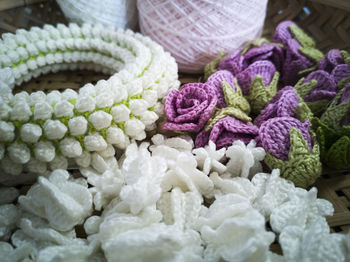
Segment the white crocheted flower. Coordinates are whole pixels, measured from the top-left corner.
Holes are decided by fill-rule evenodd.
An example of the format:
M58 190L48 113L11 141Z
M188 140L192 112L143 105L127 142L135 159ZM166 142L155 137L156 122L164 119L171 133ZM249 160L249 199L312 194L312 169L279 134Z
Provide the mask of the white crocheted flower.
M14 139L15 135L14 130L15 130L15 126L10 122L0 121L0 141L5 142L10 142Z
M142 114L145 110L146 111L149 106L149 105L146 100L142 99L133 99L129 101L129 107L132 113L133 114L138 116Z
M4 102L0 96L0 120L7 120L9 117L12 110L11 107Z
M149 148L152 153L156 150L157 150L157 146L159 146L163 145L181 152L190 152L193 148L194 144L192 138L188 136L180 136L172 137L168 138L163 135L159 134L155 134L151 139L153 144Z
M223 148L219 150L216 150L216 146L214 142L210 141L209 140L209 145L205 146L205 148L197 148L192 151L197 161L198 165L204 173L204 174L208 175L211 171L215 171L219 173L220 174L226 171L226 166L221 163L220 161L224 160L226 150L227 149Z
M145 111L144 112L140 114L140 120L147 126L152 124L157 120L158 120L159 117L155 112L147 110Z
M5 205L0 205L0 240L3 241L8 241L10 237L11 233L12 230L16 228L16 223L19 216L19 213L16 206L12 204L3 204Z
M52 105L56 104L60 102L62 98L61 97L61 93L59 91L55 90L50 92L49 92L46 97L46 102L47 102L51 105Z
M42 91L37 91L32 93L31 93L29 97L29 104L30 106L34 106L37 102L38 103L42 102L46 100L46 96L44 92Z
M110 112L113 117L113 120L117 122L123 122L129 120L129 116L131 111L130 110L128 107L123 104L122 104L112 107Z
M72 117L73 115L73 113L74 105L67 101L60 101L55 104L54 111L55 116L60 118L61 117Z
M263 173L259 173L254 176L251 183L255 186L257 194L256 198L254 202L254 206L258 211L264 215L266 219L269 219L271 212L285 202L289 200L289 196L292 195L295 190L295 186L291 181L281 178L279 169L275 169L269 174Z
M347 261L349 252L346 247L346 235L342 234L329 234L330 229L326 221L323 217L319 217L312 220L309 228L305 229L301 227L293 225L292 224L284 228L279 237L279 242L282 248L285 260L293 262L302 261L317 261L321 262L332 261Z
M67 231L73 229L74 226L82 223L92 210L92 197L87 187L87 184L78 183L78 180L72 180L67 171L58 169L52 172L48 179L41 177L38 178L38 183L32 186L25 196L19 197L18 201L21 207L25 210L40 217L47 219L51 227L58 230Z
M26 170L37 175L38 174L42 175L43 174L47 171L47 163L45 162L40 161L32 157L28 163L26 163L25 168Z
M72 158L79 157L82 153L82 148L79 141L73 138L64 138L64 139L60 141L59 147L62 154L66 157Z
M147 102L149 106L150 107L151 107L156 104L156 103L158 99L157 92L154 90L147 90L143 93L142 97L146 102L147 100Z
M40 126L36 124L26 123L21 128L20 133L20 137L23 142L30 143L36 143L42 135L42 130Z
M108 127L106 134L107 142L114 145L118 147L118 148L125 149L130 143L129 139L120 128L116 127L110 127L109 129Z
M15 79L12 71L11 68L4 68L0 69L0 76L1 82L2 82L8 86L8 87L13 88L15 83Z
M98 111L91 114L88 119L90 123L94 126L95 129L100 130L104 128L106 128L110 126L112 120L112 116L109 114L103 111Z
M65 89L62 93L61 98L64 100L73 100L77 99L78 95L77 92L72 89Z
M247 177L255 174L262 171L262 167L260 162L265 158L265 150L261 147L255 147L257 143L253 140L246 146L241 140L237 140L228 148L226 152L226 156L230 159L226 166L228 172L234 176L238 176Z
M76 101L75 106L75 107L77 110L77 111L82 113L84 112L93 111L95 108L95 98L94 100L91 96L83 95L79 95L79 96Z
M7 174L15 176L17 176L22 173L23 169L23 165L18 163L13 162L8 156L5 156L5 157L1 159L0 164L1 169Z
M16 143L12 143L7 149L8 154L12 161L13 161L16 163L23 164L27 163L30 159L31 157L30 153L30 149L24 144L15 142Z
M97 95L95 99L96 99L96 106L99 108L103 108L112 106L114 102L113 98L114 97L109 94L111 93L106 92L102 92Z
M318 217L329 216L333 215L334 210L332 205L329 201L322 199L317 199L317 189L314 187L307 191L301 188L297 188L293 191L289 193L289 200L273 210L270 217L270 223L273 230L278 233L282 232L285 227L289 225L293 225L303 228L301 229L309 228L309 224L311 220Z
M44 122L43 128L46 138L47 138L50 140L62 139L66 133L68 129L67 128L61 121L57 120L48 120Z
M94 135L89 135L84 137L84 145L87 151L99 151L103 150L107 147L107 143L106 142L102 136L98 134L92 134Z
M143 122L135 118L132 119L130 119L125 122L125 130L126 134L130 136L131 138L135 138L137 140L143 140L146 136L145 130L144 132L145 126Z
M145 207L155 204L160 197L162 191L160 186L166 170L166 163L164 163L160 157L152 157L147 149L149 143L143 143L138 149L136 144L134 143L129 145L125 153L126 157L122 166L122 171L126 184L121 190L120 194L120 198L130 206L130 210L133 214L137 214Z
M53 144L50 142L39 141L39 142L35 144L34 153L36 159L43 162L49 162L53 160L55 156L55 150L56 150Z
M66 170L68 167L68 161L66 157L57 155L55 157L49 164L51 170L61 169Z
M41 102L37 102L34 107L34 120L46 120L51 118L53 111L53 107L46 102L39 101Z
M258 256L260 261L266 261L268 256L269 245L274 241L274 234L265 230L265 219L260 213L252 208L248 199L236 194L228 194L223 196L219 196L207 210L203 211L203 215L198 220L198 226L206 248L204 252L204 257L205 261L220 261L220 259L227 261L247 261Z
M13 104L12 110L10 114L10 119L13 121L28 121L30 118L32 114L32 112L28 104L24 102L15 102L17 103Z
M87 130L88 123L86 119L82 116L78 116L78 117L71 118L68 122L68 126L69 128L70 134L74 136L81 135L85 134Z

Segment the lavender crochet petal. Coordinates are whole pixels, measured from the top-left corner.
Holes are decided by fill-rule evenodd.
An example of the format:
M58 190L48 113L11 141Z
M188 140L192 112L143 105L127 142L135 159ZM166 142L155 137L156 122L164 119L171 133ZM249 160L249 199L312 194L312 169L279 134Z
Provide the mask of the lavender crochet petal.
M218 121L213 127L210 132L209 138L207 138L217 144L217 148L220 148L232 145L235 140L241 140L246 143L249 143L251 139L253 139L257 136L259 128L249 123L245 123L235 118L230 116L226 116L226 117Z
M262 76L263 81L266 86L270 83L276 70L276 69L272 62L268 61L264 60L266 61L257 61L250 65L242 72L237 75L237 79L240 86L244 95L249 95L250 87L252 80L258 75Z
M332 75L334 79L337 84L342 80L348 77L350 77L350 65L346 64L339 64L341 65L337 65L332 71L331 75Z
M271 118L280 117L285 117L289 116L292 117L295 115L297 106L299 103L299 99L296 93L294 88L290 86L287 86L277 92L275 96L271 99L264 109L261 112L259 116L255 119L254 124L260 126L264 122Z
M286 58L284 62L283 68L283 72L282 81L283 81L285 85L294 85L300 77L298 75L299 72L305 69L309 68L313 66L313 62L308 59L308 58L304 56L299 52L299 48L301 47L297 40L293 39L289 39L287 42L286 47Z
M167 96L164 105L165 114L167 115L167 122L161 128L168 130L179 130L197 132L203 127L210 117L217 103L217 97L214 90L207 85L202 83L192 83L184 85L179 91L171 91Z
M201 131L196 137L195 142L195 147L197 148L201 147L205 147L209 142L209 139L210 131L203 131L205 130Z
M279 46L274 44L263 43L261 46L251 48L244 56L245 60L247 64L251 64L257 61L266 60L268 60L272 62L275 66L279 72L282 68L283 63L284 59L283 49Z
M298 129L304 137L307 142L309 146L310 150L312 150L311 142L311 138L309 132L309 128L310 124L307 120L302 124L298 119L291 117L278 117L267 120L260 126L259 133L259 140L266 151L278 158L285 161L288 160L288 155L290 147L290 129L293 127Z
M331 51L330 49L323 59L322 58L319 64L319 69L321 69L328 72L329 73L331 73L334 68L335 67L340 64L345 64L343 56L341 54L339 49L332 49Z
M231 72L226 70L219 70L208 78L206 84L214 90L216 94L218 99L217 106L218 108L222 108L226 107L225 97L223 91L222 86L222 82L226 81L235 91L236 89L234 82L234 78Z
M292 25L296 25L294 22L290 21L285 21L283 22L282 22L277 26L274 34L272 40L274 42L281 43L285 46L288 40L293 38L293 37L289 29L289 26Z
M323 70L318 70L309 74L306 78L304 82L306 83L311 81L313 79L317 80L317 84L311 92L305 96L305 101L310 102L321 100L325 99L330 100L334 98L337 92L337 86L332 75L331 75L327 72Z
M242 71L247 67L247 65L244 61L244 56L241 55L241 50L236 50L228 57L224 59L220 62L218 66L218 70L227 70L231 72L234 76L241 72Z

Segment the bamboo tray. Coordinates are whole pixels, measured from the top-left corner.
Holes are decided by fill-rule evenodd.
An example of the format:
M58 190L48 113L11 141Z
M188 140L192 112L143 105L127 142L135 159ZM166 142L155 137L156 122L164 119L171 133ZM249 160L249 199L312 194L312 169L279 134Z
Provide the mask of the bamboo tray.
M267 38L271 37L275 27L281 21L289 19L294 21L316 40L318 47L324 51L334 48L350 50L350 1L346 0L315 0L311 1L301 0L270 0L265 23L264 34ZM63 24L67 22L55 1L51 0L0 0L0 33L9 32L13 32L18 28L29 28L34 25L38 26L42 26L47 23L55 24L59 22ZM350 228L350 173L346 171L342 172L325 169L322 176L318 179L315 185L318 190L318 196L326 199L333 203L335 214L327 219L332 232L347 232ZM87 71L65 71L54 74L49 74L30 81L17 88L16 91L24 90L30 92L38 90L62 90L68 88L77 89L85 84L90 82L94 83L98 80L107 78L109 76L98 73ZM184 74L179 76L182 83L197 82L200 76L196 75L186 75ZM272 246L272 250L278 250L278 247Z

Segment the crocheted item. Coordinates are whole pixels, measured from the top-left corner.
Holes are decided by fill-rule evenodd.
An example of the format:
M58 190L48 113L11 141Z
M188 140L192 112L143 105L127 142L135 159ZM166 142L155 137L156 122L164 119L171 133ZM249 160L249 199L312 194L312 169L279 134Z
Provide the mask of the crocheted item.
M209 119L210 118L218 100L216 93L209 85L200 83L190 83L181 87L180 91L172 90L167 96L164 105L165 114L167 115L167 122L162 125L162 128L168 130L180 130L184 131L197 132L201 130Z
M0 180L7 179L5 174L18 175L23 171L44 173L47 168L67 168L67 158L74 158L79 165L82 154L89 160L91 153L104 151L110 144L123 149L129 144L129 138L139 140L146 138L145 129L150 130L155 128L155 122L162 113L161 99L165 96L169 89L178 87L176 62L159 45L144 37L131 31L105 29L100 25L93 26L86 24L80 27L75 24L67 26L60 24L56 27L45 25L43 29L33 27L28 31L20 29L14 34L4 33L0 42L0 68L1 81L0 102L0 137L1 159L0 166L4 175ZM11 88L43 73L68 68L79 68L80 63L85 67L98 69L107 68L104 72L114 74L107 80L99 80L96 85L87 84L78 91L68 89L63 92L53 91L48 94L40 91L29 94L23 91L13 96ZM102 68L93 64L101 64Z
M216 72L217 72L217 69L220 62L224 56L224 51L222 48L220 52L218 55L218 56L205 66L204 71L204 81L207 81L210 76Z
M319 147L316 142L312 148L311 143L311 138L309 132L309 127L310 123L306 121L303 123L296 119L291 117L277 117L268 120L261 125L259 131L259 141L267 152L264 162L272 169L279 168L283 177L294 182L298 186L305 188L313 183L321 173L322 167L319 154Z
M315 118L314 123L318 140L320 144L321 152L321 156L324 163L330 167L337 169L350 169L350 160L348 157L350 150L350 99L350 83L348 83L337 95L325 112L323 114L320 119Z
M210 131L203 131L198 134L195 141L195 147L202 147L207 145L209 140L213 141L216 145L218 149L232 145L233 142L237 140L242 140L245 144L249 143L251 139L253 139L257 136L258 132L258 128L250 123L245 123L235 118L230 116L226 116L218 121L212 128Z
M332 71L337 65L346 63L345 62L344 59L345 52L343 56L342 52L344 52L339 50L339 49L331 49L331 51L330 49L322 60L321 58L319 65L319 69L323 70L329 73L333 72Z
M296 92L294 88L290 86L287 86L282 89L278 91L274 97L270 100L266 106L261 112L259 116L254 119L254 124L261 127L261 124L269 119L277 117L294 117L297 111L297 107L300 101Z

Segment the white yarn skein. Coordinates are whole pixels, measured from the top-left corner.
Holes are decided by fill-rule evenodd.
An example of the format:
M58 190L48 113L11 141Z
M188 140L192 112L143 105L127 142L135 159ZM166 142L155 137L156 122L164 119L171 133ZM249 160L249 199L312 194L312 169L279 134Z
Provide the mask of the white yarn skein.
M80 24L84 23L95 24L102 24L107 26L111 26L115 28L121 28L126 29L128 28L133 30L137 29L138 21L136 5L136 0L91 0L87 1L81 0L56 0L62 10L65 16L72 22Z
M179 67L179 71L189 73L199 73L203 71L205 65L215 58L219 53L221 49L225 49L225 54L228 54L261 35L263 25L266 13L267 0L168 0L164 1L152 0L138 0L137 5L139 12L139 16L140 28L142 33L149 36L155 41L161 45L175 57Z

